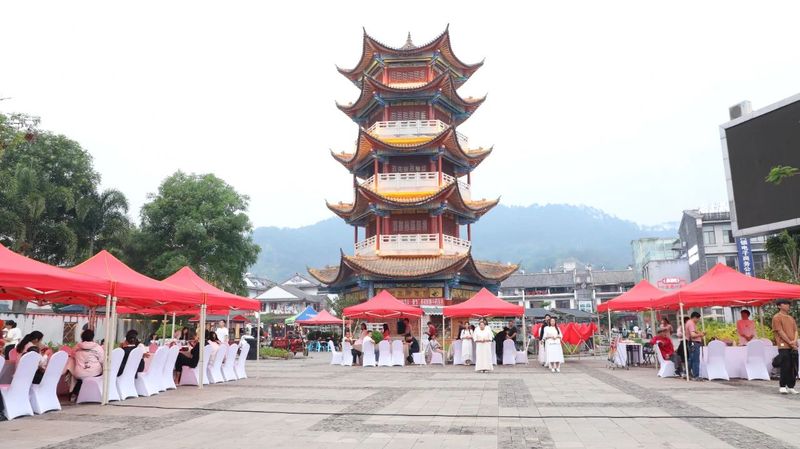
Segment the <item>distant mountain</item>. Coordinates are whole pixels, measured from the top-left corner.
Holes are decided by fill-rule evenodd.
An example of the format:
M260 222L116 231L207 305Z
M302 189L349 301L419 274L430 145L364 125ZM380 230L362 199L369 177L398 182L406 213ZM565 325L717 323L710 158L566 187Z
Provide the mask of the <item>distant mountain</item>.
M641 237L677 237L677 223L667 223L655 226L644 226L609 215L595 208L558 204L552 205L520 207L498 206L473 226L473 253L476 258L486 260L519 263L529 272L558 266L564 262L590 263L596 268L604 267L608 269L623 268L633 263L630 242ZM258 227L254 232L254 241L263 248L257 262L251 269L252 273L280 281L295 272L305 273L306 267L318 267L338 263L340 249L352 254L353 230L339 218L333 217L312 225L298 228Z

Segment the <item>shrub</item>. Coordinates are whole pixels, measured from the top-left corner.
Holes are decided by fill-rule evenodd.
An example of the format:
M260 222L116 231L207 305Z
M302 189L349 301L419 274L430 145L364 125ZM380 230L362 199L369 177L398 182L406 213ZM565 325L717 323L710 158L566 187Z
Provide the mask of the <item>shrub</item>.
M381 342L383 340L383 336L382 332L377 331L373 331L370 335L371 339L377 344Z
M289 359L293 354L284 349L268 347L261 348L260 356L263 357L280 358Z

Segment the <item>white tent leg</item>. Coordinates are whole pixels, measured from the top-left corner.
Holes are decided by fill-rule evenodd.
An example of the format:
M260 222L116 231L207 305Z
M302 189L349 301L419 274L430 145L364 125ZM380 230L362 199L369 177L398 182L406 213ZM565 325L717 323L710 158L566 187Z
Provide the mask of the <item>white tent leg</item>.
M173 312L172 317L172 329L171 327L172 336L170 337L174 336L175 330L175 326L176 316L175 312Z
M704 316L703 307L700 307L701 320L701 324L702 332L705 334L705 329ZM703 340L705 343L705 335L703 336Z
M226 320L226 327L228 331L228 341L224 342L227 343L230 341L231 341L231 337L230 332L231 334L230 325L230 310L228 310Z
M256 326L256 349L257 347L256 354L256 360L259 361L260 359L260 344L261 328L260 311L256 313L256 317L257 321Z
M111 338L110 339L111 332L110 328L111 314L111 295L108 295L106 299L105 313L104 346L104 366L110 366ZM108 370L103 370L103 393L101 403L103 405L107 404L107 393L109 385L109 375Z
M164 341L166 340L167 326L168 321L167 320L167 314L165 311L164 316L162 322L163 329L162 332L162 341Z
M204 378L206 374L203 368L204 364L205 333L206 321L206 310L205 297L203 303L201 306L199 327L197 331L199 339L197 344L200 345L199 352L198 366L200 367L199 372L198 388L203 389Z

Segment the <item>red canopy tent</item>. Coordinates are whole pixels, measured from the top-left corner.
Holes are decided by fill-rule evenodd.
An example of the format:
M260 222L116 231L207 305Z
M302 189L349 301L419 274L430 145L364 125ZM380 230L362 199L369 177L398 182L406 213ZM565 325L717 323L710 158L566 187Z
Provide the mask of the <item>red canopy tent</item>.
M705 274L690 284L671 293L664 295L653 302L655 308L671 309L697 307L720 306L758 306L776 299L786 298L791 299L800 298L800 285L770 281L745 275L723 264L717 264Z
M162 281L162 282L171 286L182 288L200 293L204 299L209 309L222 309L226 308L242 310L255 311L261 310L259 301L235 295L224 291L210 284L199 276L189 267L185 266L172 275Z
M478 293L468 300L462 303L451 306L445 306L443 313L445 317L479 317L496 316L500 317L523 316L525 307L514 305L494 295L483 287Z
M45 300L47 295L59 293L65 296L63 303L87 305L88 306L104 304L105 298L111 291L111 281L72 272L31 259L16 253L0 244L0 299L10 299Z
M334 325L341 325L343 322L343 320L334 316L327 311L323 310L313 317L307 320L300 320L295 323L305 326Z
M356 319L382 318L419 317L423 315L423 311L420 308L408 305L398 300L386 290L382 291L367 301L363 303L345 308L342 313L344 317Z
M233 322L245 323L249 321L249 319L242 315L241 314L230 317L230 321ZM190 322L196 322L200 321L200 317L199 315L195 315L188 320Z
M642 280L628 291L613 299L599 305L597 308L598 313L603 313L609 311L638 311L649 310L655 308L654 300L665 295L665 292L654 286L646 280Z

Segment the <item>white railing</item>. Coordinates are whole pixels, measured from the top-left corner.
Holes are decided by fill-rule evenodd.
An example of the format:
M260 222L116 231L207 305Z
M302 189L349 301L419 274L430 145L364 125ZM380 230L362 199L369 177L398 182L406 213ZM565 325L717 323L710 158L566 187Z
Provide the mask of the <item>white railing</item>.
M378 173L378 180L377 191L382 192L405 192L426 191L438 188L438 172L406 172L404 173ZM461 181L457 181L453 176L446 174L442 174L443 185L448 185L454 182L457 182L463 198L468 201L471 199L471 192L470 185ZM374 190L375 190L375 176L373 175L359 185Z
M355 255L371 255L375 254L377 237L373 236L361 241L360 241L355 244Z
M403 120L399 121L382 121L376 122L366 131L376 137L411 137L437 135L446 129L449 126L440 120Z
M444 250L446 254L455 253L457 254L466 252L471 247L471 242L452 236L444 234L443 236L444 246Z
M380 236L380 255L434 255L439 254L439 243L438 234L389 234ZM444 254L462 254L468 251L471 245L469 241L463 240L459 238L447 235L443 235L443 250ZM376 239L374 236L367 239L357 242L355 246L355 251L356 255L373 255L377 254Z
M456 132L458 142L462 149L465 150L469 149L469 141L467 137L461 133L460 132Z

